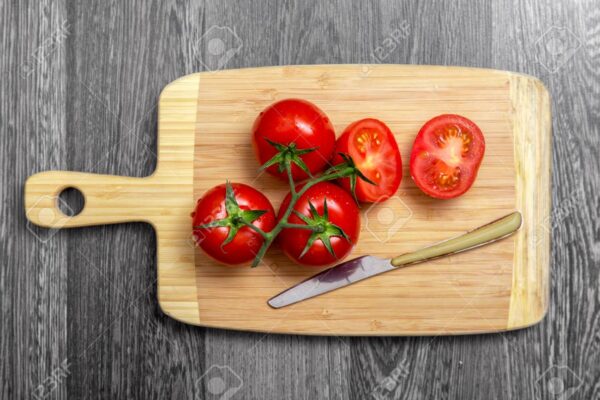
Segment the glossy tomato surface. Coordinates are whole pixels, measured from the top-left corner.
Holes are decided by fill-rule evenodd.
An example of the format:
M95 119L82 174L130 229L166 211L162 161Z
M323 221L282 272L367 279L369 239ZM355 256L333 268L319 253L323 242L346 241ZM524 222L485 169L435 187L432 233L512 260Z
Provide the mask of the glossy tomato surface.
M427 122L420 130L413 144L410 161L410 171L412 178L418 187L429 196L440 199L448 199L457 197L465 193L472 185L476 177L485 152L485 140L480 128L472 121L460 115L445 114L436 117Z
M387 199L396 193L402 178L402 161L399 149L393 134L386 124L376 119L369 118L354 122L347 127L336 143L336 153L334 164L339 164L342 160L338 153L343 153L351 156L355 164L364 175L376 185L374 185L358 178L356 185L356 197L363 202L379 202ZM350 181L347 177L339 181L345 189L350 190Z
M214 259L224 264L235 265L248 263L254 258L264 240L261 235L247 226L241 226L231 242L222 246L229 233L229 227L218 227L198 229L193 229L193 234L196 244L207 254ZM268 211L251 223L266 232L271 231L276 223L274 210L270 202L262 193L248 185L237 183L232 183L233 192L238 205L241 210L263 210ZM198 200L195 210L193 214L193 227L195 227L226 218L228 215L225 203L226 191L226 185L222 184L215 187L206 192L202 198Z
M335 134L334 129L328 117L315 105L307 101L299 99L285 99L271 105L261 112L255 121L253 128L253 146L257 159L261 165L267 162L278 152L266 139L276 143L288 145L294 142L299 150L317 147L315 151L299 156L313 175L328 166L328 162L332 157L335 146ZM309 176L297 166L292 165L292 174L295 180L305 179ZM283 179L287 179L286 171L278 172L277 164L267 168L268 172Z
M306 229L290 228L283 229L278 238L284 253L291 259L300 264L310 266L317 266L328 265L339 261L348 255L358 240L360 229L360 216L358 207L349 193L335 184L324 182L315 185L308 189L299 199L294 207L295 210L306 218L312 218L309 201L313 204L319 216L323 216L325 212L325 200L327 205L327 211L329 222L343 230L347 237L336 235L329 237L330 244L335 256L330 253L321 239L316 239L304 254L302 254L310 237L312 232ZM282 217L290 203L291 197L288 193L282 204L278 214L278 220ZM305 221L293 212L288 219L288 223L295 224L307 225Z

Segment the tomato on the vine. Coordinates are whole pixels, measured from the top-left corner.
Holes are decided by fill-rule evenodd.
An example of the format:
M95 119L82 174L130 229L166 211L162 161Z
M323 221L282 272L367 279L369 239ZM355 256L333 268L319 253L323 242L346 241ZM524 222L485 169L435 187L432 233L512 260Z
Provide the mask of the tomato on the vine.
M355 191L357 199L364 202L381 202L395 194L400 184L402 177L402 161L399 149L393 134L386 124L376 119L368 118L354 122L347 127L336 143L336 155L333 163L336 164L342 161L340 153L350 155L355 165L371 182L363 180L357 181ZM349 178L344 178L339 181L347 190L351 190L351 182Z
M412 178L416 184L425 194L438 199L448 199L457 197L463 194L472 186L483 158L485 150L485 140L480 128L472 121L462 116L446 114L438 116L428 121L419 131L413 145L410 161L410 171Z
M198 200L193 216L193 234L196 244L207 254L216 260L225 264L234 265L247 263L255 257L264 241L263 236L247 225L251 224L265 232L271 231L275 225L275 217L274 210L270 202L262 193L248 185L237 183L220 184L206 192L202 198Z
M279 237L282 249L286 255L297 263L310 266L319 266L331 264L340 260L348 255L358 240L360 229L360 216L358 207L351 195L345 190L334 184L326 182L321 182L311 187L298 199L287 222L300 227L287 227L282 230ZM278 219L282 218L291 201L291 194L288 194L282 204L278 214ZM296 190L300 190L302 186L298 186Z
M268 172L283 179L287 179L287 173L280 162L285 161L279 153L285 145L287 148L287 154L292 164L292 175L294 180L301 180L324 169L333 155L335 144L335 136L334 129L328 117L315 105L305 100L297 99L285 99L271 105L261 112L254 123L252 144L257 158L261 165L266 165Z

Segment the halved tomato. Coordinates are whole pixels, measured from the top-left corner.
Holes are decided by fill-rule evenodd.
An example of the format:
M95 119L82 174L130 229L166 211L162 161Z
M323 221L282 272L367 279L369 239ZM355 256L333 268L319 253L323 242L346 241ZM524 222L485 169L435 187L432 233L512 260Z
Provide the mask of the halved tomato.
M445 114L436 117L428 121L421 129L417 135L412 148L410 162L410 171L412 178L416 184L425 194L438 199L447 199L454 198L463 194L472 186L483 158L485 150L485 144L484 137L480 129L474 122L460 115Z
M347 127L336 143L336 157L333 164L338 164L342 161L339 153L350 155L358 169L374 184L359 179L356 184L356 196L358 200L365 202L375 202L384 201L396 193L402 178L402 159L394 135L384 122L372 118L367 118L355 122ZM339 180L342 186L350 191L350 178L346 178Z

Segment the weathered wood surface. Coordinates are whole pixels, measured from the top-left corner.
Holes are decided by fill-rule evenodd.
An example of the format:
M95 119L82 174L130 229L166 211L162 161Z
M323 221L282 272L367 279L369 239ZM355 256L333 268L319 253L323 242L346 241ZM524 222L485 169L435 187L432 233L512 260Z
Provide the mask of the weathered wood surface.
M377 394L400 399L441 398L556 398L557 378L563 378L569 399L600 399L600 244L600 142L600 15L597 2L508 2L390 2L253 2L97 1L6 1L0 2L0 321L0 398L18 398L217 398L218 381L206 379L222 373L228 386L243 382L233 398L263 399L298 398L362 399ZM180 76L215 66L202 39L213 25L230 27L244 44L226 64L226 68L291 64L338 63L400 63L461 65L511 70L541 77L551 93L553 112L553 218L548 224L553 240L550 313L542 323L527 330L495 335L456 337L392 338L298 337L220 331L183 325L160 314L156 301L155 239L150 226L135 224L55 231L26 227L22 188L25 177L43 170L60 169L144 177L155 169L156 102L162 86ZM231 33L223 40L227 48L236 45Z

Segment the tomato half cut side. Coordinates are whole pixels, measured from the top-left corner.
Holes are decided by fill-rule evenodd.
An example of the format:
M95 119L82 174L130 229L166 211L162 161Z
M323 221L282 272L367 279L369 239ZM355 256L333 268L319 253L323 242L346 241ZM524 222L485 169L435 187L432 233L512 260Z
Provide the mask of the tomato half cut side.
M444 114L431 119L422 127L417 135L412 148L410 162L410 170L411 176L415 183L425 194L438 199L449 199L457 197L469 190L475 180L485 152L485 140L480 128L472 121L460 115Z
M336 143L336 157L333 164L342 162L339 152L351 156L355 164L362 173L376 185L359 179L356 184L356 196L359 201L366 202L379 202L387 199L396 193L402 178L402 160L395 137L386 124L379 120L371 118L367 118L353 123L347 127ZM350 191L350 182L347 177L339 181L343 187Z

